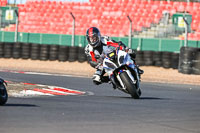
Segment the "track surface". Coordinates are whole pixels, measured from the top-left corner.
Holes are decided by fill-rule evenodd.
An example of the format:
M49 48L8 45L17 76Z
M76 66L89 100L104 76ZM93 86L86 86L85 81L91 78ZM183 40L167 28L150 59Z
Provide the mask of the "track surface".
M200 86L163 84L155 83L141 83L142 93L143 91L141 99L137 100L130 99L130 96L120 91L112 89L111 85L107 84L96 86L93 85L91 79L87 78L68 77L58 76L51 76L24 74L10 73L0 72L0 75L6 80L31 83L52 85L74 89L87 92L92 92L94 95L74 96L48 96L24 98L18 98L10 97L6 105L0 107L0 132L3 133L80 133L200 133Z

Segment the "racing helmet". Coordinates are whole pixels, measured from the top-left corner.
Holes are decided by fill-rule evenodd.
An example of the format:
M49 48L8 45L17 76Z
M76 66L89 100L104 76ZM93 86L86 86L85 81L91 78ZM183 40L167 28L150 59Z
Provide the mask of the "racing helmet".
M96 47L100 45L101 34L100 33L99 29L95 27L91 27L87 30L86 35L86 37L88 42L92 47Z

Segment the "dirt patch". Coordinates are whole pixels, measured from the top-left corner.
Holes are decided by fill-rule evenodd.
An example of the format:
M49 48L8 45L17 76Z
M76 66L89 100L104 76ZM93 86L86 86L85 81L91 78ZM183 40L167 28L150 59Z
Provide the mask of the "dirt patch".
M184 84L199 85L200 85L200 75L192 75L179 73L177 69L167 69L160 67L148 67L144 66L146 67L141 67L145 72L143 76L142 77L143 81L152 82L170 83Z

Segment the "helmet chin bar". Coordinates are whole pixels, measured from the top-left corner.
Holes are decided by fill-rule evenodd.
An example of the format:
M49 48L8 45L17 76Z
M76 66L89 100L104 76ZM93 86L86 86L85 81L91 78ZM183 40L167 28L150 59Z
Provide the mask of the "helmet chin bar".
M98 40L98 36L94 35L90 36L89 37L91 43L96 43Z
M94 47L94 48L99 46L100 44L100 40L98 40L98 41L94 43L90 43L91 46Z

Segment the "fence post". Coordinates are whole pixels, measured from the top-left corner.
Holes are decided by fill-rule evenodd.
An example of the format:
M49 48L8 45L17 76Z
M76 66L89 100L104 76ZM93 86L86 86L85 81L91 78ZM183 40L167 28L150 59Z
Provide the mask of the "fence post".
M18 14L17 10L15 10L16 18L16 23L15 36L15 42L19 41L18 40Z
M0 28L1 30L1 26L2 16L2 10L0 8Z
M142 38L139 38L138 47L137 46L137 51L140 51L142 46Z
M129 45L128 43L129 48L131 48L132 38L132 21L130 17L128 16L127 16L130 22L129 37Z
M159 51L162 51L162 40L163 39L159 38Z
M73 19L73 23L72 27L73 25L72 31L72 35L71 46L74 46L74 42L75 30L75 18L73 14L72 13L71 11L70 13Z
M184 16L183 19L185 23L185 41L184 46L187 47L188 45L188 25L189 25L186 19L185 18Z

